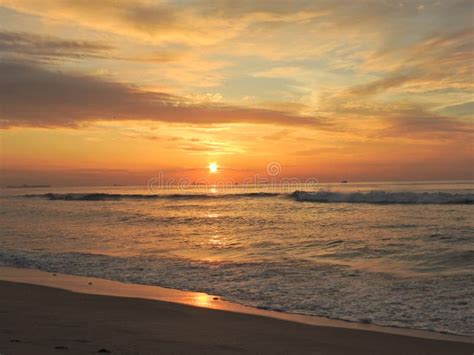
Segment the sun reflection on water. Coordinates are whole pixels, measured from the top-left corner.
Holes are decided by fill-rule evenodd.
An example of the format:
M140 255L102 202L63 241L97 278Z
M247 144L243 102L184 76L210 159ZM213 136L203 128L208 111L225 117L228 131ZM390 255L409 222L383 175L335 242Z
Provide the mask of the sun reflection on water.
M193 305L200 307L209 307L211 302L212 302L212 297L206 294L195 294L193 299L192 301Z
M209 243L212 247L216 248L220 248L225 247L227 243L226 244L225 238L224 238L219 235L214 235L209 239Z

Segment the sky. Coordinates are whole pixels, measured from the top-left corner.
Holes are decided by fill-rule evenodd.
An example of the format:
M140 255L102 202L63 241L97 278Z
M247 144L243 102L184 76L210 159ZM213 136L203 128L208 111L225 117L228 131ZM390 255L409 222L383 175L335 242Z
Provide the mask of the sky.
M411 1L373 0L290 1L167 0L0 0L0 184L102 185L123 184L142 185L159 173L192 181L206 179L226 179L238 182L251 176L265 176L269 164L276 163L280 168L278 178L312 178L323 182L338 181L459 180L474 179L473 130L474 106L474 1L442 0ZM208 174L211 161L218 165L218 174Z

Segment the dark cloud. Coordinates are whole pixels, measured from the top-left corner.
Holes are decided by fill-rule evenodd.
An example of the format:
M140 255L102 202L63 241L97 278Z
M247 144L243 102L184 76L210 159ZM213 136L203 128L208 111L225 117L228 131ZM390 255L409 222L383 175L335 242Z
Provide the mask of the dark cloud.
M22 32L0 31L0 52L28 57L34 57L46 60L61 58L74 58L76 59L88 57L102 58L105 52L113 48L111 46L96 42L72 40L68 40L56 37L40 35Z
M393 137L401 136L404 137L416 138L456 140L473 140L474 128L471 122L454 117L438 115L420 111L411 113L396 115L385 119L390 124L386 130L382 131L382 135Z
M77 60L89 58L100 59L129 61L151 63L167 63L176 61L182 58L182 53L177 51L163 50L155 50L148 54L136 55L117 55L112 52L116 49L114 46L99 42L78 40L70 40L59 37L39 35L25 32L0 31L0 53L11 58L20 58L20 60L42 63L49 63L62 60Z
M272 110L246 108L221 105L197 105L187 102L184 98L164 93L145 91L133 86L105 80L95 77L47 70L41 67L23 63L0 62L0 112L1 126L5 128L17 126L52 127L59 127L63 126L76 127L85 122L101 120L148 120L175 123L198 124L247 123L285 125L295 125L313 127L324 127L328 124L319 118L300 116Z

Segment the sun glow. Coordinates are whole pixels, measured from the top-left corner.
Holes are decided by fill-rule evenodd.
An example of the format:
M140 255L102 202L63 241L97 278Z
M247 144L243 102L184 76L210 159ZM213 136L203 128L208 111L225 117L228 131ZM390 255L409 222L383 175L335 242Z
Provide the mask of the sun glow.
M218 167L217 163L213 162L212 162L210 163L209 164L209 172L212 174L217 173L218 169Z

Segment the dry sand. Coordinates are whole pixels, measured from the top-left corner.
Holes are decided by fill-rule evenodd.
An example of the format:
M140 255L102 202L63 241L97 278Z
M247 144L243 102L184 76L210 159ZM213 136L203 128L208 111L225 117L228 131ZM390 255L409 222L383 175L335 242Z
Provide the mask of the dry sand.
M125 292L126 284L102 280L42 273L37 271L0 268L0 279L9 281L0 281L0 354L83 354L94 353L133 354L217 354L240 353L279 354L305 353L310 354L473 354L474 348L471 338L451 336L434 333L400 330L404 335L391 333L391 328L349 323L351 327L337 326L330 319L326 325L312 325L271 318L265 316L239 313L207 308L211 303L218 304L214 308L228 308L225 302L208 295L171 290L168 296L174 294L196 295L194 299L190 295L190 305L139 298L130 298L131 291ZM89 286L92 294L79 293L62 289L15 282L10 282L15 274L20 282L25 282L25 275L39 275L45 279L50 279L66 288L73 289L74 282L82 283L85 292ZM106 285L117 285L117 295L129 297L116 297L97 294L106 292L96 285L102 282ZM155 288L148 286L132 285L148 292ZM144 294L144 298L151 298L149 294ZM125 285L121 291L120 285Z

